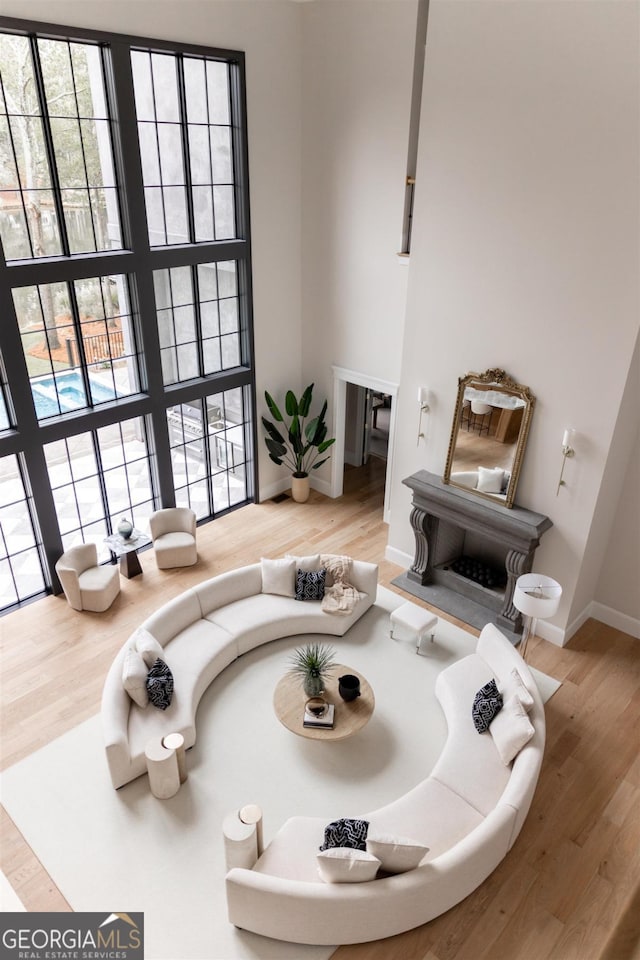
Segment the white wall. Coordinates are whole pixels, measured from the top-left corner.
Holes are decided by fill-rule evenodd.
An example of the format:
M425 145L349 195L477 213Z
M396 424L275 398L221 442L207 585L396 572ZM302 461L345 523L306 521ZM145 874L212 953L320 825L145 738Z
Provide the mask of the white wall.
M640 408L640 341L639 337L620 412L603 484L603 493L600 497L587 547L581 595L578 591L571 614L577 619L582 618L586 607L588 613L640 638L640 592L638 588L640 572L640 431L638 425L638 412ZM590 603L595 592L595 605Z
M550 516L555 525L543 538L534 567L558 579L564 586L563 602L548 636L560 640L568 622L638 331L638 5L629 3L477 2L432 0L429 16L414 225L398 416L398 479L422 467L441 475L445 463L458 376L501 366L538 397L517 497L519 504ZM396 480L393 493L389 544L392 553L413 555L414 540L409 523L409 492ZM434 393L426 446L415 446L416 392L423 383ZM576 428L576 457L567 464L566 485L556 498L563 429Z
M300 74L302 6L283 0L161 0L99 0L0 0L1 15L240 50L246 52L247 96L257 392L259 414L265 388L275 393L282 387L299 385L301 358L301 251L300 226L301 166L301 93ZM259 443L260 489L280 480L283 472L269 460L262 439Z
M640 568L640 499L638 495L640 488L640 436L634 447L612 527L608 545L603 557L600 577L595 596L597 603L632 620L636 626L635 635L639 637L638 628L640 624L640 594L638 590L638 572ZM630 632L632 623L623 628Z
M303 150L302 154L303 224L303 381L316 381L316 397L332 399L332 363L391 383L399 381L406 300L407 268L398 263L402 226L417 5L416 1L344 0L303 5ZM318 472L328 478L328 464Z

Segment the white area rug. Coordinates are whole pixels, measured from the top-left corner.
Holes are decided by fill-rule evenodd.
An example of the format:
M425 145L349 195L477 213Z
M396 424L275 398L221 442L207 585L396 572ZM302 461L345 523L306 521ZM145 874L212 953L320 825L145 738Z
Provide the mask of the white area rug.
M4 873L0 872L0 912L24 912L25 908L17 894L15 892Z
M326 817L357 816L393 800L429 774L446 738L446 722L432 690L439 670L475 649L475 637L441 620L433 644L424 643L426 656L416 656L414 644L389 640L389 612L404 599L380 587L377 602L344 638L319 638L335 646L338 661L365 674L374 689L377 707L369 724L356 737L337 743L312 741L293 735L278 722L272 708L273 687L288 668L289 653L308 638L288 638L254 650L227 668L206 691L198 710L198 741L187 757L189 777L176 796L161 802L150 795L146 776L114 792L108 776L99 717L92 718L2 774L2 803L75 911L145 912L145 957L158 960L326 960L336 948L299 946L270 940L233 928L227 921L221 824L226 814L252 801L263 808L266 843L290 815L302 814ZM546 698L561 684L537 674Z

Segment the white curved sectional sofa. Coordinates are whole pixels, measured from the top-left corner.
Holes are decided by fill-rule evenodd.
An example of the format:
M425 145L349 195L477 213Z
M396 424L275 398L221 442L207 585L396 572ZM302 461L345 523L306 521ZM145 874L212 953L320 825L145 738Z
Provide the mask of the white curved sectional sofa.
M221 574L187 590L161 607L141 624L164 648L167 662L174 676L174 695L170 706L164 712L149 705L143 709L133 701L123 687L123 664L128 651L135 645L135 632L123 645L109 671L104 685L101 710L107 760L113 785L116 789L146 772L145 746L152 737L174 732L182 734L187 749L196 741L196 710L203 693L218 674L238 657L260 645L282 637L308 633L317 633L342 636L376 600L378 566L364 561L352 560L349 582L360 592L354 608L348 615L324 613L319 602L303 602L287 596L263 592L262 564L258 563Z
M475 653L449 666L437 677L436 694L448 720L447 742L431 774L403 797L371 813L336 811L326 818L293 817L283 825L252 869L232 868L226 878L229 921L236 926L272 938L308 944L348 944L387 938L424 924L462 901L490 875L513 845L527 816L539 775L545 743L544 707L532 676L524 660L493 624L483 628ZM403 836L430 848L418 867L407 872L359 883L326 883L319 879L316 857L327 822L342 816L360 816L370 822L369 833ZM476 691L494 677L500 687L515 666L534 700L528 715L535 734L507 767L501 759L490 731L478 735L470 713Z

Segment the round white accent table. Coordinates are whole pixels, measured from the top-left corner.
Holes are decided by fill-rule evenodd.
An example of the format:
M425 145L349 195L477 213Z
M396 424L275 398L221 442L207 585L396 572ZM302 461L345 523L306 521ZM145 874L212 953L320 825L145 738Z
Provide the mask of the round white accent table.
M184 783L187 779L186 758L186 754L184 744L184 737L178 733L172 733L164 737L162 741L164 747L169 750L174 750L176 754L178 766L180 784Z
M155 798L166 799L175 795L180 787L180 779L177 753L175 749L169 749L163 745L162 738L158 736L148 741L145 748L145 753L150 789Z

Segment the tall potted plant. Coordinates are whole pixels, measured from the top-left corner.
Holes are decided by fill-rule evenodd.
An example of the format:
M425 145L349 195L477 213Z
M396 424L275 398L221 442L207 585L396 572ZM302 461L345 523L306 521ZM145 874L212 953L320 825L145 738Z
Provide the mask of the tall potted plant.
M330 457L319 459L335 441L335 438L326 439L328 430L325 420L327 401L325 400L318 415L307 421L310 411L314 384L312 382L303 392L298 400L292 390L288 390L285 397L285 411L289 421L288 425L277 405L269 393L265 390L265 399L270 413L276 423L283 425L282 433L273 422L262 416L262 423L266 432L265 441L271 460L279 465L285 464L292 472L292 496L296 502L305 502L309 495L309 471L319 469Z

